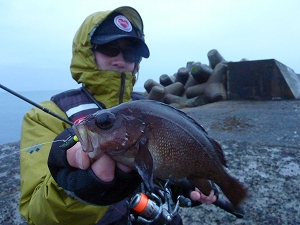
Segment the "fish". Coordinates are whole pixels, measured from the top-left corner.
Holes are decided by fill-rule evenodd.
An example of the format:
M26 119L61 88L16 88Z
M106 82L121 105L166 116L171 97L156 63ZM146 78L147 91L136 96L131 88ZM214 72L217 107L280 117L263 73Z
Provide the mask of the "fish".
M73 125L73 129L79 140L82 146L83 150L89 154L91 158L96 158L105 153L116 161L137 171L145 184L150 190L154 187L153 179L167 179L177 181L184 179L188 180L196 187L206 194L210 192L211 188L207 181L211 181L218 185L224 194L235 208L244 200L247 195L247 190L242 183L241 183L227 171L226 162L223 151L219 143L210 137L203 127L194 119L182 111L164 103L152 100L137 100L135 101L126 102L112 108L100 110L88 116L78 124Z

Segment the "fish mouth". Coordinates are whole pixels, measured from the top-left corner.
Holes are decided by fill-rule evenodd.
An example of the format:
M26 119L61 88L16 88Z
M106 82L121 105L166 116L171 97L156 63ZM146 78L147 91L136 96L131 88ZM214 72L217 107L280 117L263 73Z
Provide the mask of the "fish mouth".
M72 128L78 138L78 139L81 144L83 151L88 152L92 152L94 151L94 147L90 138L89 139L90 133L87 129L86 129L80 125L73 125Z

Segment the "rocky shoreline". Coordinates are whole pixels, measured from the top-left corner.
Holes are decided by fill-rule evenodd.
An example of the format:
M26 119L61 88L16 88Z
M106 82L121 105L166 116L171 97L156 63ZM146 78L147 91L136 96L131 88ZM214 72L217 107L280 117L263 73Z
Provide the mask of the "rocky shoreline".
M298 192L300 179L300 129L299 125L300 115L300 101L272 101L262 102L246 101L242 102L226 101L206 105L190 109L182 109L187 113L202 124L210 135L221 144L227 161L229 172L239 179L248 188L250 196L243 204L246 214L241 220L213 205L202 205L196 208L181 208L180 212L185 224L235 224L239 225L244 224L300 224L300 193ZM20 188L19 177L19 142L0 145L0 224L27 224L21 217L18 211L18 201Z
M18 210L20 187L20 182L19 159L19 142L11 143L0 145L0 224L11 225L27 225L26 221L20 215Z

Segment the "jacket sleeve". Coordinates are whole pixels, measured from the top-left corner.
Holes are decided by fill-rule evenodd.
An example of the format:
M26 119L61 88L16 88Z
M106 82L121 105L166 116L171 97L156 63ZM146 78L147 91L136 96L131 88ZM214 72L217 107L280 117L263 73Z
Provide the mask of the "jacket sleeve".
M29 224L88 224L95 224L104 214L108 207L106 206L94 206L85 204L67 195L65 191L56 184L48 168L47 162L49 153L52 143L56 136L69 126L65 123L37 108L32 108L24 117L22 127L20 149L20 168L21 190L19 211L22 215L27 220ZM65 118L67 116L51 101L40 104L43 106Z

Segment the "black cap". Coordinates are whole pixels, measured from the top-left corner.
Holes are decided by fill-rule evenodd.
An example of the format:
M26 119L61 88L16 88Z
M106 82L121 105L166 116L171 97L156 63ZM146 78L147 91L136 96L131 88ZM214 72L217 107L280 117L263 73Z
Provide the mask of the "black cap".
M140 52L141 56L145 58L148 58L150 54L147 45L146 45L144 40L143 35L140 30L133 26L129 20L122 14L117 12L113 12L98 26L92 35L91 39L91 43L93 44L102 45L100 44L105 44L112 41L123 38L129 38L133 39L137 41L137 47Z

